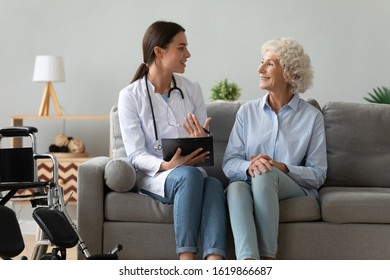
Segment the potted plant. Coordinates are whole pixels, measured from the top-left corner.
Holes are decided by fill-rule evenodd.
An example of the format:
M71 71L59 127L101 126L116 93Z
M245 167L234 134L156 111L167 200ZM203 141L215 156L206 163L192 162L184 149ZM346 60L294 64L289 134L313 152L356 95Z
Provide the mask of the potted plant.
M238 99L239 98L241 94L241 90L236 83L230 82L225 77L225 79L219 82L211 88L211 96L210 98L215 101L216 100L223 100L234 101Z
M366 97L364 97L365 100L371 103L377 103L386 104L390 104L390 89L383 86L382 87L378 87L373 89L374 93L369 93L367 94L371 97L370 98Z

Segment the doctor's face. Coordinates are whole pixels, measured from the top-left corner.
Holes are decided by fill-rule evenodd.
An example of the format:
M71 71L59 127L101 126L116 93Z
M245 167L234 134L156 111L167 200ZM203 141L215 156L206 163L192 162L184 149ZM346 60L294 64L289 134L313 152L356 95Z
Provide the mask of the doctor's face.
M163 53L162 62L165 67L172 72L180 73L184 73L186 65L187 60L191 55L187 48L188 42L187 44L187 39L184 32L180 32L174 37L167 47L167 48L163 49Z

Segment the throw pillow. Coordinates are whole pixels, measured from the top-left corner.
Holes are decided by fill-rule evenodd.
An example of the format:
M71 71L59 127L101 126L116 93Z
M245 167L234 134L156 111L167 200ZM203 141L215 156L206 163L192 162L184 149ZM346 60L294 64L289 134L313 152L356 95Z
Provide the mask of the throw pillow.
M104 177L106 185L112 190L118 192L127 192L132 190L135 185L136 177L136 173L134 167L128 163L126 158L114 158L109 161L106 166L105 169Z

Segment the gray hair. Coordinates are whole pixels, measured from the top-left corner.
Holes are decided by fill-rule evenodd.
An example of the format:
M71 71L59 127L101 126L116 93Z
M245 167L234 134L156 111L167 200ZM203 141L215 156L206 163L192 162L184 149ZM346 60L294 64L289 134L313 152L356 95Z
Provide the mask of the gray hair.
M290 79L290 82L289 82L292 93L304 93L312 85L313 71L311 65L310 57L305 53L303 48L296 40L289 38L279 38L268 41L262 45L262 52L263 56L267 51L272 51L278 56L281 66L282 64L284 77Z

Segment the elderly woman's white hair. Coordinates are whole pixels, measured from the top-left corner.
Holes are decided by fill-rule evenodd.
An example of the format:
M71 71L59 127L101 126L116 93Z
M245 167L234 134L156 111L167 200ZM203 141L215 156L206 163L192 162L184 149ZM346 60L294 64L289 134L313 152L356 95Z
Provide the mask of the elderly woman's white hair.
M295 40L290 38L279 38L268 41L262 45L262 52L263 56L267 51L272 51L278 56L280 64L281 64L284 70L284 77L290 79L290 82L289 82L292 93L304 93L312 84L313 72L311 67L310 58L304 51L303 47Z

